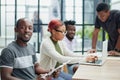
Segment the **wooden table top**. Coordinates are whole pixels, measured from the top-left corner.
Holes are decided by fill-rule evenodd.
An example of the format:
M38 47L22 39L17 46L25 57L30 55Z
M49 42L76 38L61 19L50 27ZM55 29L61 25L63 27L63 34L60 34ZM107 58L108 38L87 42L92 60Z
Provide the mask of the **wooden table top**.
M109 58L108 57L106 61L102 66L98 66L84 65L79 65L79 67L75 74L73 76L73 80L120 80L120 57L111 58L113 57Z

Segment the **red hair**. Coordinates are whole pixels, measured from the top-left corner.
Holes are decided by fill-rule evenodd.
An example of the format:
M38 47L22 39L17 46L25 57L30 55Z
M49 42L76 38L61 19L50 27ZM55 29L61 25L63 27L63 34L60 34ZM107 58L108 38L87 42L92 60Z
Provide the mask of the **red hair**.
M57 19L54 19L50 21L48 25L48 30L50 33L52 29L54 29L58 28L58 27L63 25L62 21Z

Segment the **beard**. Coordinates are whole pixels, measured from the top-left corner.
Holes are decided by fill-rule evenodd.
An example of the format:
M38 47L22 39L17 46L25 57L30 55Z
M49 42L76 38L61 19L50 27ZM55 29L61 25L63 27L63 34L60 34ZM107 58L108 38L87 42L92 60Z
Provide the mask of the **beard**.
M73 36L65 36L71 41L75 38Z
M31 39L26 39L20 38L21 41L26 43Z
M74 39L74 37L69 37L69 39Z
M74 40L74 35L66 35L67 38L72 40L73 38Z

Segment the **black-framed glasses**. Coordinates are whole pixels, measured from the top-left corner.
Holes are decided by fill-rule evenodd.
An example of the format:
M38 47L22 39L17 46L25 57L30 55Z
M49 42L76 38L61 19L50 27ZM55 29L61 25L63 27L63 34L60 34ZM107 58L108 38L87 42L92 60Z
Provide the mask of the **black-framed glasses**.
M54 30L63 34L65 34L67 33L60 30L54 29Z

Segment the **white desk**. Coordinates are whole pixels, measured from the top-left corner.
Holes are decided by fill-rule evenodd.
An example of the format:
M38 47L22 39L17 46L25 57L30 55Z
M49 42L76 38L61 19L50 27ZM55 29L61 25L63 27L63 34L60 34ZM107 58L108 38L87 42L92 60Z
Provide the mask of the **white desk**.
M75 74L74 74L72 79L75 80L120 80L120 57L112 58L108 57L108 58L104 65L100 66L96 66L86 65L80 65L78 69Z

